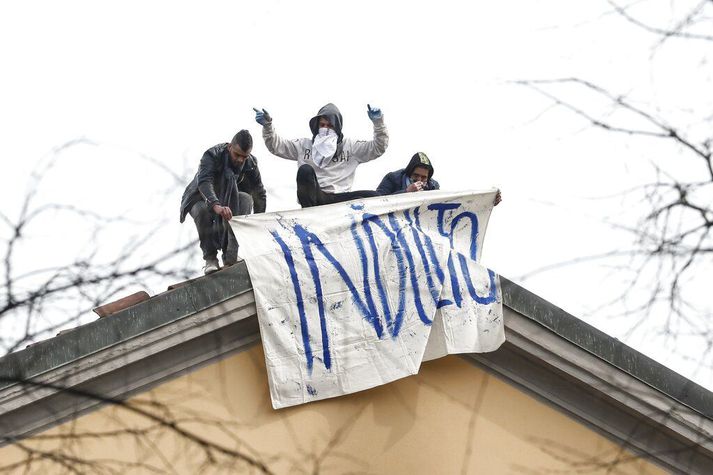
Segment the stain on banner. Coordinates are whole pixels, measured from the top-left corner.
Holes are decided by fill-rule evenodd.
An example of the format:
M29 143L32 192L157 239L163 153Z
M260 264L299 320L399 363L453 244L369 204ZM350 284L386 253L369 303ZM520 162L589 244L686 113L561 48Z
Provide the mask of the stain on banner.
M385 196L313 208L240 217L231 221L253 284L273 407L280 408L365 390L418 372L421 362L455 353L489 352L498 348L504 340L501 293L498 275L478 263L496 191L455 193L436 191Z

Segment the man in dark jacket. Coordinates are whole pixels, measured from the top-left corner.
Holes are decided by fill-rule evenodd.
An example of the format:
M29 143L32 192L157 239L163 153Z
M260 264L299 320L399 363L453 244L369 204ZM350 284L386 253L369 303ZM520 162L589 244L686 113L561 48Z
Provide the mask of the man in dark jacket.
M249 214L253 208L255 213L265 212L266 206L266 193L261 178L256 159L251 153L253 143L250 133L246 130L241 130L235 135L230 143L219 144L206 151L201 159L197 174L185 190L181 201L180 222L184 221L188 213L193 218L197 229L205 263L204 273L208 274L218 270L217 250L222 249L223 266L233 265L237 260L238 244L228 222L233 216Z
M432 164L430 160L425 153L419 152L413 155L406 168L402 169L386 174L377 188L377 193L381 195L388 195L408 192L412 192L432 190L438 190L440 187L438 182L432 178L434 171ZM498 190L495 197L494 206L498 205L502 201L501 192Z
M430 160L425 153L419 152L413 155L407 166L408 167L386 174L377 188L377 192L381 195L387 195L399 193L431 190L435 190L439 189L439 183L432 178L434 170Z

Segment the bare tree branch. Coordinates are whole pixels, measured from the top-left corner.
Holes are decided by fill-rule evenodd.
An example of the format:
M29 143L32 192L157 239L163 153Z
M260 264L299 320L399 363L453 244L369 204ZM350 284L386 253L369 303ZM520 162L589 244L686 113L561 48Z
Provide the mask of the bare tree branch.
M671 28L666 28L650 25L640 20L632 15L628 12L629 6L622 6L618 3L611 0L607 0L617 13L634 25L660 37L658 41L660 44L672 37L691 40L713 41L713 36L688 32L684 30L695 23L705 7L711 5L711 0L702 0Z

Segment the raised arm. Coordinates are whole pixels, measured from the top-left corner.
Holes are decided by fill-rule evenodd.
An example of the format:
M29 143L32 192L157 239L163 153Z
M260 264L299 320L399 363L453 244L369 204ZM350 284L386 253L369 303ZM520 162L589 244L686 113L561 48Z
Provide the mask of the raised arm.
M263 126L263 139L268 150L273 154L282 158L293 160L297 160L300 155L305 153L299 139L291 140L287 140L282 138L276 134L272 124L272 119L268 112L264 109L260 110L253 108L256 113L256 122Z
M372 108L368 104L368 117L372 120L374 128L374 138L370 141L354 141L352 148L352 155L358 162L363 163L375 159L384 154L388 146L388 132L384 122L383 114L379 108Z

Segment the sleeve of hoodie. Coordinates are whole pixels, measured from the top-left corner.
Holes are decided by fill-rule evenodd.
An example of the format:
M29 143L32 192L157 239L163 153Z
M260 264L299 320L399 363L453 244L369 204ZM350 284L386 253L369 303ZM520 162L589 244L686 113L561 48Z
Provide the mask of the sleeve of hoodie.
M384 123L383 117L373 121L374 129L374 139L370 141L356 141L352 143L351 154L356 160L361 163L367 162L377 158L384 154L388 146L388 142L389 138L387 129Z
M215 156L208 151L206 151L201 159L199 167L197 184L199 192L208 204L210 210L214 204L221 204L216 194L214 184L215 176L218 170L219 162L218 157Z
M296 139L290 140L284 139L276 134L273 125L270 123L263 127L263 139L268 150L275 155L290 160L296 160L304 153L304 149L301 143L301 139Z

